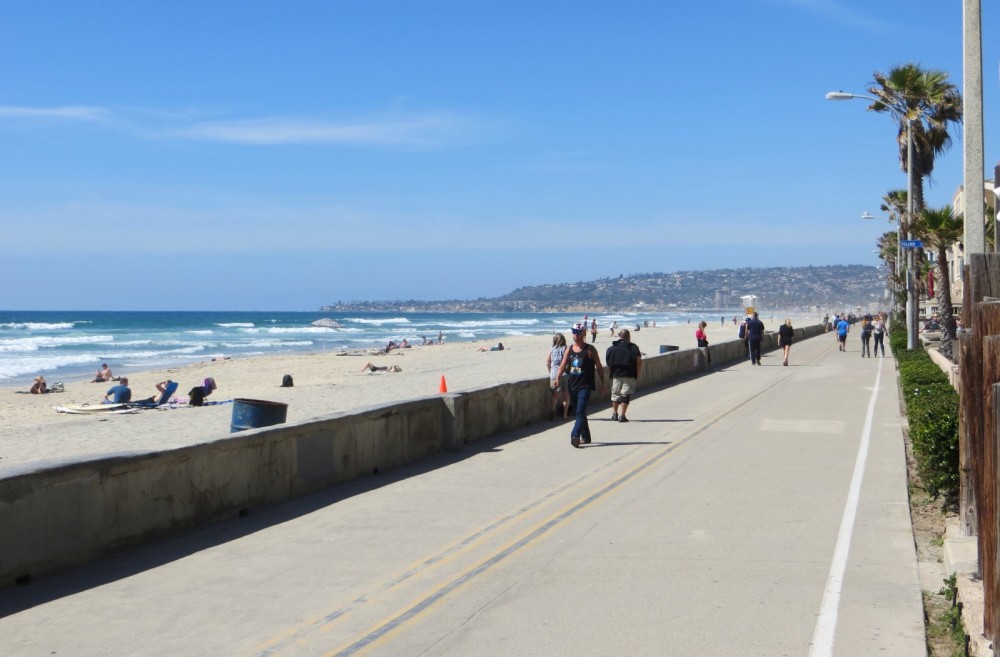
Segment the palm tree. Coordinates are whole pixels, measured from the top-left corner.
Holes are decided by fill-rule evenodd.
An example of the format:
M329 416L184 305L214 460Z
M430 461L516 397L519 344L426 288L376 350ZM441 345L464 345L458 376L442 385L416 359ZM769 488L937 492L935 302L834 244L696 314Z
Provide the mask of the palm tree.
M905 233L906 228L905 221L908 195L906 190L891 190L882 197L881 211L888 213L890 221L896 222L900 231ZM890 257L895 266L891 269L894 278L896 294L895 300L898 307L902 307L905 303L906 290L904 273L907 259L903 258L897 263L898 253L898 234L892 234L891 241L893 250ZM887 260L886 248L889 238L887 233L878 241L877 246L880 250L882 259Z
M880 259L884 262L888 270L890 285L893 295L894 303L898 306L905 302L905 291L902 278L899 272L898 251L898 235L896 231L888 231L879 237L876 243Z
M955 336L955 325L951 300L951 285L947 255L948 249L964 237L964 224L962 215L954 215L952 208L946 205L938 209L925 209L918 216L912 227L913 233L923 241L926 247L933 249L936 254L936 262L938 273L937 299L942 321L942 338L939 350L943 354L952 357L951 343Z
M932 175L936 156L944 153L950 146L949 124L960 123L962 118L962 97L955 85L947 81L947 72L930 69L924 69L914 62L891 68L887 75L876 71L873 76L874 83L868 90L877 100L868 107L870 111L891 113L898 126L897 140L902 171L907 171L907 143L908 125L912 125L913 159L914 213L918 215L924 209L923 178Z

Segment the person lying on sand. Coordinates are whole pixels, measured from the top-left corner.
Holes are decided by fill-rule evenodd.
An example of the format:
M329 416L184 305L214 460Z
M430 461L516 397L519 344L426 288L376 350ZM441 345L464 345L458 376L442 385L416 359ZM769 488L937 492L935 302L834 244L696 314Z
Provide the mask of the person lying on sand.
M402 371L401 367L397 365L387 366L377 366L370 362L362 368L361 372L377 372L381 371L398 372Z
M496 346L488 347L485 346L479 347L477 351L481 352L492 351L503 351L505 348L501 341Z

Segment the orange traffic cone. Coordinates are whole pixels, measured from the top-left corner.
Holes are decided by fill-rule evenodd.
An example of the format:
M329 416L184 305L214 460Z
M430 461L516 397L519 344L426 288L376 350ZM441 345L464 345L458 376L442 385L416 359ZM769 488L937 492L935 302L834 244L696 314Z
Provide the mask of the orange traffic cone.
M442 393L448 393L445 377L443 374L441 377L439 388L439 392Z

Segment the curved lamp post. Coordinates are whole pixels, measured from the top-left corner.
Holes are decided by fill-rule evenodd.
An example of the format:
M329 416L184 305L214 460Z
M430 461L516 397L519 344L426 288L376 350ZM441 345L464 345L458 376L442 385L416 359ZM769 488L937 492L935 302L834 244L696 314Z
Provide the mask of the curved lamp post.
M907 215L908 239L914 239L910 230L913 219L913 156L912 119L907 117L905 109L887 104L882 100L867 96L841 92L827 92L826 99L835 101L861 99L872 101L889 107L892 112L898 116L906 119L907 131ZM907 248L907 260L906 283L907 297L906 306L907 350L916 349L917 321L916 287L913 274L914 262L913 248Z

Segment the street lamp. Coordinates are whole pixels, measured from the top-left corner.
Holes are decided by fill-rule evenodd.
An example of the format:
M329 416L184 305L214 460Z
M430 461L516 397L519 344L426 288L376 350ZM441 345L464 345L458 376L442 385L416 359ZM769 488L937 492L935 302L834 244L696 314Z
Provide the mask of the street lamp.
M901 118L906 118L907 132L907 217L908 239L912 241L913 203L914 194L913 187L913 154L912 119L908 117L905 107L899 107L888 104L883 100L868 96L847 93L841 91L826 93L826 99L836 101L858 99L868 100L888 107ZM906 288L907 292L906 311L907 341L907 349L912 350L916 348L917 320L916 286L913 274L914 264L914 253L912 248L907 247Z

